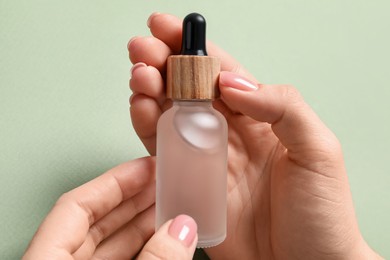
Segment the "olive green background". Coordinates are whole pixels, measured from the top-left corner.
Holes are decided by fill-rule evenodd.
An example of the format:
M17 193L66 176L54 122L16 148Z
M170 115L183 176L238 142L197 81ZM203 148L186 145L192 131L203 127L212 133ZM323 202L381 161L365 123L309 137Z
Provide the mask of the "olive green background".
M145 22L152 11L168 12L182 17L193 10L202 13L208 21L208 37L232 54L263 83L293 83L302 93L307 101L339 138L343 146L354 201L362 233L369 244L383 256L390 258L390 166L389 162L390 146L390 79L390 29L389 2L385 0L355 1L351 0L245 1L106 1L99 0L69 1L42 0L8 1L0 0L0 245L0 259L16 259L20 257L39 224L61 194L95 177L121 162L147 154L131 127L128 114L130 92L128 86L130 64L126 47L128 40L134 35L150 35Z

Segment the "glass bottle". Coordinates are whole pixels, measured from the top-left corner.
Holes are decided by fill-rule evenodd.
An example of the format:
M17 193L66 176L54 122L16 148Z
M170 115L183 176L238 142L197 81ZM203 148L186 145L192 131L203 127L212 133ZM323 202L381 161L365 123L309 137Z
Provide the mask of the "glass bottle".
M157 131L156 204L156 229L169 220L181 214L186 214L194 218L198 226L198 247L209 247L214 246L222 242L226 236L227 188L227 124L223 115L213 108L212 101L218 94L218 77L220 64L218 58L208 56L205 47L205 20L200 14L192 13L185 18L183 24L183 35L181 55L169 56L167 66L167 97L173 99L173 106L162 114L158 122Z

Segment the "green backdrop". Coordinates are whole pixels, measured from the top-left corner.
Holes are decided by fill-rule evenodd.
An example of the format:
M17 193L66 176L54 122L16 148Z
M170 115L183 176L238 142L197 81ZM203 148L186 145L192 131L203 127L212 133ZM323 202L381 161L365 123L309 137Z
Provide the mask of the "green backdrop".
M208 21L208 36L242 62L263 83L293 83L303 94L306 100L337 135L343 146L352 192L361 229L365 238L371 246L384 256L390 258L390 202L390 167L389 163L390 145L390 79L390 29L389 2L385 0L358 0L236 1L118 1L86 0L82 1L28 0L10 1L0 0L0 232L0 259L16 259L20 257L36 229L55 201L63 193L95 177L121 162L147 154L132 129L128 113L128 100L130 93L128 86L130 64L126 47L128 40L135 35L150 35L145 21L152 11L168 12L182 17L193 10L202 13Z

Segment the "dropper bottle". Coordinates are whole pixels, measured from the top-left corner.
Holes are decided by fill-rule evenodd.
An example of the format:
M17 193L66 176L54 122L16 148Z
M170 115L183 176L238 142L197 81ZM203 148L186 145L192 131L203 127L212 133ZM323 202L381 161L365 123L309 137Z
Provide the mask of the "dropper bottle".
M157 132L156 203L156 229L169 220L181 214L186 214L194 218L198 226L198 242L197 247L209 247L214 246L222 242L226 236L227 188L227 124L225 119L212 105L212 101L218 97L218 77L220 69L220 60L216 57L207 56L206 47L206 21L200 14L192 13L185 17L183 22L182 47L180 55L173 55L167 58L167 97L173 100L173 104L171 108L163 113L158 121Z

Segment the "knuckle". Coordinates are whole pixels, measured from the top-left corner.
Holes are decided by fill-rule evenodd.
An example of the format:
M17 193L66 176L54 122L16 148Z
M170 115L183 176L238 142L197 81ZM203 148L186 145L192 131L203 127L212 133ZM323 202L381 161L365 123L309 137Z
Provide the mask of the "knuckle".
M235 63L232 68L231 71L231 72L239 74L241 73L243 69L242 65L238 62L235 62Z
M78 196L77 195L77 194L72 191L62 194L60 197L56 202L54 206L55 207L61 207L68 208L74 210L80 210L84 213L90 224L94 223L97 218L95 214L90 207L88 207L83 199Z
M275 94L278 96L278 101L280 104L278 107L278 113L277 111L278 116L271 122L274 125L276 125L283 121L286 115L287 114L291 114L291 111L297 111L301 110L302 106L305 104L302 98L300 93L296 88L291 85L278 85L278 88L274 90L278 93Z
M291 85L282 85L282 94L286 101L294 103L299 102L301 102L303 99L301 94L298 90L298 89Z
M150 234L145 230L137 224L135 223L132 227L132 233L135 235L133 236L140 238L138 239L142 241L146 241L150 238L151 234Z
M106 234L107 236L107 231L104 227L104 226L99 224L99 222L91 226L89 232L96 247L104 238L105 240Z

